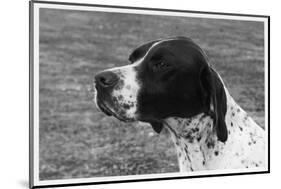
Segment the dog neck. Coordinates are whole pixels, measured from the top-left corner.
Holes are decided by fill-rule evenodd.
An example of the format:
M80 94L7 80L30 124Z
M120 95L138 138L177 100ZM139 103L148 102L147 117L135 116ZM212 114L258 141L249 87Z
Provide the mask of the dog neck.
M208 159L212 158L211 156L215 155L214 149L218 142L215 132L213 128L213 121L210 117L203 114L198 115L188 119L178 118L175 117L166 119L164 122L165 127L168 131L173 142L176 148L176 150L180 167L180 171L190 171L201 170L205 169Z
M213 119L208 115L202 113L190 118L182 118L174 117L168 118L164 120L164 127L168 132L172 140L175 145L179 163L180 171L192 171L201 170L212 169L216 166L221 163L220 159L223 154L224 149L230 145L237 144L237 145L242 144L242 136L246 134L242 130L241 125L245 124L248 125L254 125L253 123L249 124L249 122L253 122L253 120L247 116L245 112L235 102L231 96L227 93L228 104L227 107L227 112L225 117L228 133L228 140L224 143L219 141L216 134L216 131L213 127Z

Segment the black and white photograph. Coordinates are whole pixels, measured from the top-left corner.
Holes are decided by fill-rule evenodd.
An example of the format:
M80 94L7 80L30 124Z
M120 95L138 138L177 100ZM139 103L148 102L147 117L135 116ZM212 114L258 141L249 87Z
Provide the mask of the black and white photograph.
M51 186L65 186L81 184L97 184L171 179L186 179L201 177L269 173L269 53L269 16L255 15L186 11L150 8L107 6L101 5L41 2L31 1L30 6L30 124L30 187Z

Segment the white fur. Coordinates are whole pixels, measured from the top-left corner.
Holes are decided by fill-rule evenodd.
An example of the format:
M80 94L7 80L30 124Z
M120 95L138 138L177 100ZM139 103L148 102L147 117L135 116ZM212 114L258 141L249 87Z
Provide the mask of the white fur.
M225 143L218 141L215 131L213 128L213 122L211 118L202 114L200 114L189 119L169 118L165 120L166 124L165 125L176 147L180 170L182 172L186 171L209 170L244 168L263 167L265 166L265 145L264 130L253 121L245 112L233 99L225 88L227 97L227 112L225 118L228 132L228 138ZM213 146L208 146L208 142L213 141ZM195 128L198 128L198 132L194 132ZM190 138L193 138L192 142Z
M117 84L117 89L113 89L112 96L118 98L118 97L122 97L122 99L118 100L118 104L120 104L122 109L122 105L130 105L130 108L126 110L126 117L132 119L136 118L137 106L137 98L138 92L140 88L140 85L136 78L135 64L121 67L119 67L109 70L117 74L121 81L121 85L119 87Z

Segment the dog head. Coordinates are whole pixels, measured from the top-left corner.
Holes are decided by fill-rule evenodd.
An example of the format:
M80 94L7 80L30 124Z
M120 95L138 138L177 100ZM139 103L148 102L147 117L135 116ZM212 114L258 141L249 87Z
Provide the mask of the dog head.
M206 55L201 48L190 39L183 37L176 37L165 39L152 41L144 44L135 49L128 58L131 64L124 66L106 70L100 73L95 76L95 84L97 92L96 97L96 102L100 109L108 115L112 115L123 121L138 121L150 122L156 132L160 132L162 128L162 120L169 117L177 117L188 118L203 112L209 115L213 118L215 127L219 140L224 141L227 139L227 134L225 122L226 106L226 97L223 84L218 75L210 66Z

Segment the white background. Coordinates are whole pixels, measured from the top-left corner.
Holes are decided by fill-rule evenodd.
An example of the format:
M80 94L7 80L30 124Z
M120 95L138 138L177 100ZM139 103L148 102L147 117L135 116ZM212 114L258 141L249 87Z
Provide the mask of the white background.
M29 66L28 57L28 0L4 0L1 2L0 21L0 45L1 49L0 54L0 84L1 88L0 95L1 118L0 125L0 184L0 188L10 188L15 189L28 187L28 131L29 117L28 84L29 80L28 73ZM89 186L69 187L67 188L85 188L128 189L133 187L137 189L146 187L147 188L194 188L198 189L203 188L230 189L235 188L276 188L280 187L281 169L281 150L280 146L281 142L281 131L279 110L281 106L280 99L281 95L280 78L281 63L280 59L281 33L281 10L277 0L258 1L234 0L213 0L209 1L197 0L190 1L186 0L101 0L80 0L80 3L84 2L96 4L102 4L145 7L176 9L223 12L254 14L262 14L271 16L271 88L271 114L270 118L271 126L271 174L261 175L233 176L229 177L203 178L180 180L161 181L130 183Z

